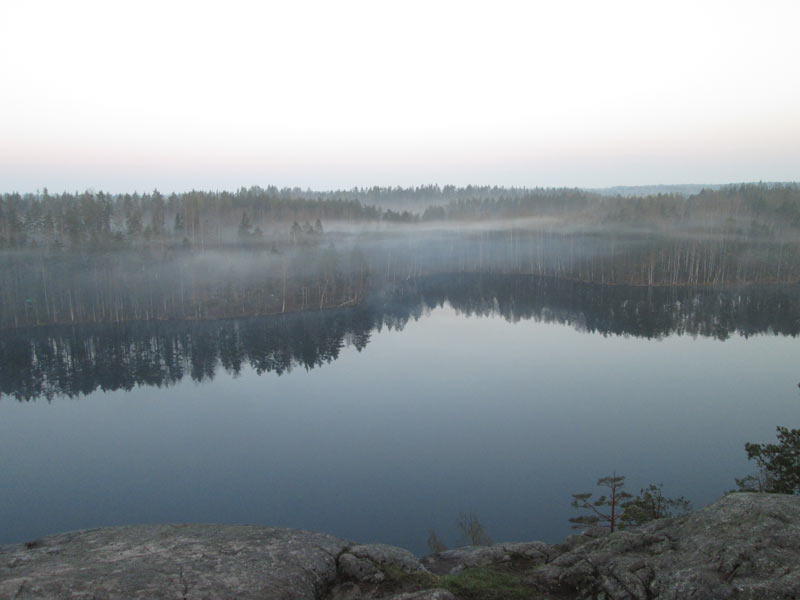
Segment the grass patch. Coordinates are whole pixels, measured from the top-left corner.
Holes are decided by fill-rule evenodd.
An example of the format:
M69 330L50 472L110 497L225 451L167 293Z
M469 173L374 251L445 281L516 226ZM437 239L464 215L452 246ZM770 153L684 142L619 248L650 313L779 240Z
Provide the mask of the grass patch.
M535 598L535 591L519 574L493 569L489 567L467 568L454 575L442 575L439 580L439 585L447 589L459 598L466 600L523 600Z

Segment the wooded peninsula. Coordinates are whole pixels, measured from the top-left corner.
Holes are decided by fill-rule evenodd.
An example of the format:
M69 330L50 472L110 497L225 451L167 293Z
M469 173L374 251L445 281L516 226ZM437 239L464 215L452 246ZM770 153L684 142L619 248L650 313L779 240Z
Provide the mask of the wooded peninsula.
M430 275L465 273L531 275L605 285L654 286L689 286L798 283L800 274L800 185L757 183L675 192L639 195L572 189L429 186L410 188L362 188L333 192L253 187L231 192L116 194L94 192L51 194L45 189L35 194L4 193L0 200L0 328L48 324L240 317L359 305L368 293Z

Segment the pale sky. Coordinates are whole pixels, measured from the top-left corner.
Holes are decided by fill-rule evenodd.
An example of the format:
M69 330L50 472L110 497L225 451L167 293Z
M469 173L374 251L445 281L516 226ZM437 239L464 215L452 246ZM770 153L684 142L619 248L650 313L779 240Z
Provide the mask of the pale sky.
M0 0L0 191L71 190L174 191L274 185L321 189L379 185L488 184L523 186L586 186L800 180L800 1L675 1L425 2L333 1L321 2Z

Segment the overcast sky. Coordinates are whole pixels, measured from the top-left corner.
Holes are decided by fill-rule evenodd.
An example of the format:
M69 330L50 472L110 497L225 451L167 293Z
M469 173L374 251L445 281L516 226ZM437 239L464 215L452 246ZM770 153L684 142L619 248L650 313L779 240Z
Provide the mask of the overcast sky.
M439 183L544 186L593 186L800 180L800 1L676 1L420 2L338 1L316 2L1 0L0 5L0 191L103 189L108 191L214 189L271 184L318 188Z

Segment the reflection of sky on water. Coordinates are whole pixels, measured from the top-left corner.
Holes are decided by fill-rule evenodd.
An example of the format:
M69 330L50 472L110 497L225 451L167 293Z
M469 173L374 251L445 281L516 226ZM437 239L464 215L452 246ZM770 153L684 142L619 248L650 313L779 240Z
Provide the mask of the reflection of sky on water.
M77 400L57 398L51 403L0 400L0 541L18 541L62 530L137 522L245 522L323 530L361 541L380 540L422 552L429 527L449 543L456 543L455 516L460 511L475 511L494 539L561 539L568 531L570 493L593 490L595 479L615 471L628 477L629 491L659 481L668 495L684 495L698 506L714 500L750 469L743 448L744 441L773 441L775 425L799 426L797 339L769 335L725 340L671 336L660 341L580 333L566 326L525 321L513 324L498 317L463 317L447 306L409 323L402 332L381 330L361 353L346 347L336 362L308 371L299 368L284 376L257 375L247 366L237 378L220 369L211 383L197 384L187 378L168 388L137 387L131 392L96 393Z

